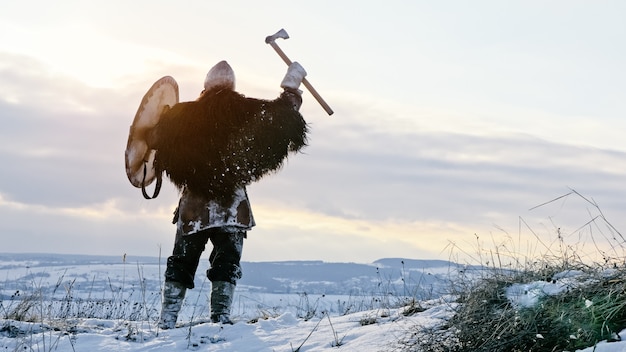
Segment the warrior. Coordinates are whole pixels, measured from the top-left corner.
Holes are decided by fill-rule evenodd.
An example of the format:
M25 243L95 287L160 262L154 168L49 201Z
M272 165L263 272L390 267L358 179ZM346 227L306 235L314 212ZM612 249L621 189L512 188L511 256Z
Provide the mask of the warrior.
M162 308L159 325L163 329L174 328L187 290L194 288L194 276L206 244L210 241L213 247L209 257L210 267L206 272L211 285L210 306L212 322L231 324L230 310L237 281L242 277L240 262L244 240L248 232L255 224L245 186L281 168L289 153L296 153L307 144L308 126L299 111L302 102L300 84L307 73L296 61L290 65L280 85L283 91L275 100L264 100L247 97L235 91L235 78L233 70L226 61L221 61L209 71L204 82L204 89L196 101L176 103L161 114L158 122L145 137L148 147L156 151L154 166L157 174L164 172L179 189L181 196L174 218L176 233L172 255L168 257L162 299Z

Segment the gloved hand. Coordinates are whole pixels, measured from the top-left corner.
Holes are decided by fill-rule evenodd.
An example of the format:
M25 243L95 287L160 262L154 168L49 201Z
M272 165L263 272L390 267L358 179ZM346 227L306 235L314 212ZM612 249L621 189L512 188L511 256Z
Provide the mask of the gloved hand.
M307 73L301 65L297 62L293 62L289 67L285 76L282 81L280 86L285 89L291 89L297 91L303 79L306 77Z

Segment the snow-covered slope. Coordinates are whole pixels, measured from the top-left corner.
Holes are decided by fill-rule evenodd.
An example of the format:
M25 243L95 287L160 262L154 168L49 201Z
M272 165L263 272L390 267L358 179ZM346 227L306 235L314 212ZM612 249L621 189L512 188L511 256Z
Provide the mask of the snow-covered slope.
M441 294L460 268L450 262L414 260L396 258L382 259L371 264L307 262L244 263L245 277L238 289L233 309L235 325L206 324L208 286L201 267L198 271L196 287L187 297L177 328L165 331L157 329L156 322L160 307L160 283L164 267L158 258L134 257L105 257L41 254L0 254L0 350L13 351L242 351L402 351L429 336L429 330L445 324L456 304L451 297ZM601 342L594 350L601 352L626 351L626 342ZM15 312L25 314L16 320Z

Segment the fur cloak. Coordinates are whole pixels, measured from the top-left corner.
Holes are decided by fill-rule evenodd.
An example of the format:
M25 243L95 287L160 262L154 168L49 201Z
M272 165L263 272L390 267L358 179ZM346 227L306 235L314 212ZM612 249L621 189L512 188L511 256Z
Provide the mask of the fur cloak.
M198 101L179 103L163 114L155 129L157 150L155 166L157 172L165 171L172 182L180 189L186 188L190 191L225 204L231 201L236 188L245 186L280 168L290 152L296 152L306 145L308 126L302 116L294 106L294 98L300 103L301 97L294 92L284 91L279 98L271 101L249 98L229 89L216 88L202 94Z

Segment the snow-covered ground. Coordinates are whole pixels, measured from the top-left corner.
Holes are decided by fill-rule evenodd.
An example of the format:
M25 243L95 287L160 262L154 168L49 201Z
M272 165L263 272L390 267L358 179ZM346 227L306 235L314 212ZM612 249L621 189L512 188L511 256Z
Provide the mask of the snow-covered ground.
M6 351L310 351L402 351L424 332L441 325L453 314L454 300L443 293L458 269L448 262L392 259L367 264L307 262L247 263L243 273L253 276L239 285L233 309L235 324L223 326L206 322L208 285L203 276L203 267L198 270L196 288L190 291L176 329L159 331L155 323L160 307L159 290L163 267L156 258L122 258L57 255L0 254L0 318L4 318L11 312L32 312L19 320L0 319L0 349ZM595 350L603 352L626 351L626 342L599 343ZM420 312L408 315L411 299L418 297ZM516 299L529 299L521 296L537 292L522 287L516 291ZM529 287L538 288L538 283L529 283ZM338 267L347 275L338 275ZM541 292L551 293L547 288Z
M445 305L438 305L425 312L406 318L399 309L365 311L341 316L317 317L306 321L288 312L276 317L251 323L240 321L231 326L208 323L202 323L192 326L183 326L170 330L158 330L154 324L119 320L83 319L66 322L73 327L70 333L54 331L52 325L47 324L4 321L0 341L0 348L11 351L32 350L87 351L180 351L188 350L199 351L332 351L386 351L401 350L403 340L409 339L415 330L440 324L451 312Z

